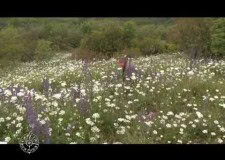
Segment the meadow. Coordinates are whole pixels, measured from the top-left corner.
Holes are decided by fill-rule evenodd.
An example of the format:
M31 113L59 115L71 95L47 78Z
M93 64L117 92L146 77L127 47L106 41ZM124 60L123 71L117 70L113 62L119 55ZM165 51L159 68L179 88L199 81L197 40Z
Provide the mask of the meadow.
M215 144L224 143L225 135L225 126L224 122L225 108L225 60L207 60L198 59L191 69L189 65L191 62L178 52L173 54L165 54L134 58L133 57L132 62L135 67L135 71L123 82L121 68L116 65L117 59L113 58L108 60L92 61L72 60L69 58L58 55L47 62L39 62L35 61L28 63L24 63L19 66L12 69L5 69L0 71L0 141L5 141L10 144L19 143L20 138L26 134L31 130L38 136L40 143L63 144L202 144Z

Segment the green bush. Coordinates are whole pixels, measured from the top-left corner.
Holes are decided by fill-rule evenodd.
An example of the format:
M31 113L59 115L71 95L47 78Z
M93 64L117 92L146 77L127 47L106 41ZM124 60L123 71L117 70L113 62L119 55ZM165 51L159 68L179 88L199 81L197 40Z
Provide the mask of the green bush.
M54 55L54 53L51 47L52 42L44 40L39 40L37 46L37 48L35 50L35 60L39 61L43 61L51 59Z
M84 49L77 48L72 51L71 59L84 60L84 59L93 60L94 56L95 58L95 53L85 49Z
M60 50L67 50L68 48L68 46L66 42L66 37L67 39L68 35L67 25L63 24L55 24L52 28L50 32L50 36L49 41L53 42L53 45L57 46L57 48L58 46Z
M34 18L9 18L8 23L9 25L15 27L19 27L27 29L31 29L32 28L38 24L38 19Z
M152 55L163 53L165 52L165 43L159 39L153 39L149 37L148 37L143 40L138 42L137 46L138 46L139 49L140 47L140 51L141 51L143 55L147 56Z
M13 27L9 27L2 29L0 32L0 59L9 60L13 62L20 61L22 56L25 51L24 45L24 41L20 35L20 31L17 29Z
M48 24L43 24L45 25L41 26L39 37L41 39L49 40L51 35L52 27L53 29L53 24L51 23L46 23Z
M137 38L141 40L142 40L146 37L151 37L153 39L161 39L161 33L162 35L161 31L156 27L158 26L153 25L149 24L151 25L144 25L137 28Z
M55 50L61 51L64 50L70 50L73 48L79 47L80 46L80 42L83 37L83 34L79 26L75 25L76 26L72 26L68 24L60 23L48 23L42 27L40 34L40 39L44 39L52 42L52 48Z
M80 47L81 39L82 41L83 36L82 32L77 28L70 28L68 31L68 35L65 39L65 40L67 44L69 49L73 48L77 48Z
M115 54L114 55L115 58L117 58L121 57L121 55L125 56L125 55L132 58L136 58L142 56L142 54L139 48L126 48L120 52L118 52Z
M166 43L165 46L165 52L168 53L173 53L178 51L178 48L175 44L171 43Z
M97 25L95 21L85 21L79 25L79 28L84 35L89 34L91 34L93 31L97 29Z
M174 41L178 44L180 49L187 55L192 58L201 57L205 57L209 56L211 51L210 50L211 41L210 26L209 19L197 18L186 18L184 19L179 19L176 21L176 25L174 28L173 33L173 37Z
M167 35L168 37L167 33L169 29L162 26L163 25L159 25L147 24L149 25L144 25L137 28L137 35L135 38L135 47L140 48L140 49L143 54L144 55L148 55L164 53L171 53L177 51L177 46L169 41L168 40Z
M97 31L92 31L94 32L89 35L88 35L82 40L81 45L82 48L86 48L92 51L99 53L101 53L109 57L112 57L114 53L122 51L124 48L128 48L132 46L134 37L135 37L135 28L133 23L129 22L129 23L124 24L124 26L120 26L119 24L115 23L103 25L101 30Z
M223 18L219 18L221 19L216 20L214 25L213 25L211 29L212 35L212 39L211 48L213 53L217 56L225 56L225 19Z
M133 41L136 37L137 36L136 27L137 27L135 22L133 21L129 21L125 23L123 27L123 43L125 48L129 48L134 47Z
M38 41L40 37L41 27L36 27L34 28L33 28L27 31L25 29L21 34L21 35L24 41L23 45L24 45L25 50L21 58L21 61L24 62L30 62L34 60L35 52L35 50L37 46Z
M74 60L74 59L78 60L82 60L86 59L90 61L94 60L107 59L107 57L102 54L97 54L94 52L87 49L86 49L77 48L73 50L71 55L71 59Z

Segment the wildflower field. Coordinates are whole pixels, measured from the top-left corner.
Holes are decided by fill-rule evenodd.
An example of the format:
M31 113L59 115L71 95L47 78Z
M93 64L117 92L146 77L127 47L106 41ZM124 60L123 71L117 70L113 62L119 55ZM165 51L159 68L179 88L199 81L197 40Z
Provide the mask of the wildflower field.
M117 59L104 60L91 62L71 60L67 58L62 58L56 57L48 62L40 62L24 63L19 67L12 70L4 70L0 71L0 141L5 141L8 143L19 143L21 137L31 131L38 136L40 143L63 144L110 144L114 143L131 144L190 144L195 143L212 144L224 143L225 137L225 61L206 60L199 60L194 64L192 69L189 68L189 60L186 59L179 53L171 55L162 55L134 58L132 62L135 69L131 71L124 82L122 79L122 71L116 64Z

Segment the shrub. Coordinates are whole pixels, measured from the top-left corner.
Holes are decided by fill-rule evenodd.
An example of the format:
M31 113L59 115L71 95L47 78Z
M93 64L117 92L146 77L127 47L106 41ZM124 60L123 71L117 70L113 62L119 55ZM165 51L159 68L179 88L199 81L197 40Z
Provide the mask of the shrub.
M71 25L62 23L48 23L42 27L40 34L40 39L44 39L52 42L52 48L59 51L62 50L70 50L73 48L79 47L80 46L80 42L83 37L83 34L80 27L77 24L75 27Z
M38 19L34 18L9 18L8 22L9 24L10 25L14 27L19 27L27 29L29 29L33 27L38 24Z
M84 38L81 43L82 48L86 48L92 51L99 53L101 53L109 57L112 57L115 52L118 52L123 50L126 46L125 44L124 46L125 40L128 45L131 42L126 40L127 39L130 37L126 37L128 33L124 34L124 31L122 27L116 24L109 24L111 25L107 25L101 29L103 30L101 31L96 31Z
M153 39L160 39L161 35L160 29L159 31L155 25L144 25L137 28L137 38L141 40L145 39L145 37L151 37Z
M94 31L92 30L96 30L96 26L97 26L96 22L92 21L84 21L84 22L80 24L79 29L80 29L82 33L86 35L86 34L90 34Z
M212 35L212 39L211 48L213 53L217 56L225 56L225 35L224 37L225 29L225 19L223 18L219 18L221 19L216 20L214 25L213 25L211 29Z
M20 61L21 58L23 53L25 52L25 49L23 43L24 41L20 35L20 31L17 29L13 27L9 27L2 29L0 32L0 59L9 60L13 62L18 61Z
M82 60L86 59L91 61L94 60L106 59L107 57L102 54L98 54L94 52L87 49L85 49L77 48L72 51L71 59Z
M72 51L71 59L82 60L87 59L92 60L94 57L94 53L86 49L83 49L77 48Z
M175 44L171 43L166 43L165 46L165 52L168 53L173 53L178 51L178 48Z
M48 23L42 27L40 34L40 39L44 39L52 42L52 49L57 50L68 50L70 48L69 45L68 41L69 33L68 26L67 24L59 23Z
M61 24L56 24L51 28L49 41L53 42L53 45L57 46L57 48L58 46L60 50L67 50L69 48L67 42L66 44L66 39L68 36L68 34L67 25Z
M176 25L173 30L174 34L173 38L179 46L179 47L184 53L193 58L204 56L206 56L207 57L210 53L210 45L211 41L209 20L208 19L196 18L184 18L186 19L181 19L177 20Z
M39 61L43 61L51 59L54 55L54 53L51 47L52 42L44 40L38 40L37 48L35 50L35 60Z
M48 23L44 25L43 25L40 30L39 38L42 39L49 40L50 39L53 26L53 24L52 23Z
M79 29L75 28L70 28L68 31L68 35L65 39L66 42L64 42L68 44L68 47L69 49L76 48L80 47L80 43L83 37L83 34L82 33Z
M129 21L125 23L123 27L123 41L124 47L129 48L133 47L134 46L133 41L136 37L137 36L136 27L136 23L133 21Z
M24 51L21 57L20 61L23 62L30 62L34 60L35 60L35 50L37 46L37 42L38 41L34 40L29 41L25 39L24 42Z
M35 27L37 28L33 28L27 31L25 29L21 34L21 35L24 41L23 45L24 45L25 50L21 58L21 61L24 62L30 62L34 60L35 54L35 50L37 46L38 41L40 37L41 28L39 27Z
M165 52L165 44L161 41L158 39L153 39L148 37L143 40L144 41L139 41L137 45L140 50L142 53L142 54L146 56L153 55Z
M142 54L139 48L127 48L121 51L122 52L118 52L113 56L116 58L122 57L120 56L123 55L125 56L125 55L132 58L140 57Z

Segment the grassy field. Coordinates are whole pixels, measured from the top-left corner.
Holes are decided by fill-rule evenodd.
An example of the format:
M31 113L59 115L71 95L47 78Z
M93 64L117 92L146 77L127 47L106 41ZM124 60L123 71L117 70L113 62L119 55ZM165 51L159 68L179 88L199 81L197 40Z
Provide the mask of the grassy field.
M19 143L20 138L31 130L38 136L41 143L63 144L90 143L95 143L100 144L105 143L140 144L162 144L166 143L177 144L204 143L202 144L220 143L224 143L225 135L225 60L216 61L210 60L206 62L201 60L190 70L189 65L189 61L183 58L182 54L178 53L173 55L162 55L137 58L132 61L136 69L135 73L123 83L121 69L116 64L116 59L105 60L87 63L57 57L49 62L36 63L36 62L22 64L18 67L13 69L0 71L0 141L5 141L8 143Z

